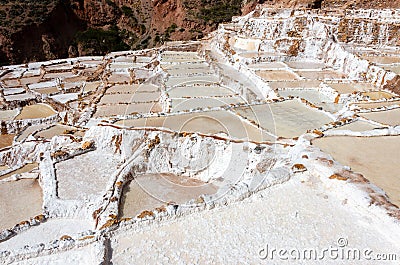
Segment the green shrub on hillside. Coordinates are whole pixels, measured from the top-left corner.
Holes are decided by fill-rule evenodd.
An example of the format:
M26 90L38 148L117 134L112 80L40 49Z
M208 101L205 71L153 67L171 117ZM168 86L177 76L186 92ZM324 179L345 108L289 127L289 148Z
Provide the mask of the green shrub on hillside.
M133 17L133 12L131 8L127 6L126 7L125 5L121 7L121 9L124 15L128 17Z
M230 21L233 16L240 15L241 11L241 0L233 0L223 1L219 0L215 2L209 2L206 0L202 0L205 7L201 8L199 13L197 16L198 18L203 20L206 22L218 23Z
M99 29L95 29L91 28L87 30L82 32L78 32L75 37L75 42L82 45L85 50L91 50L91 55L100 55L108 52L125 50L130 49L128 45L124 43L120 34L119 30L115 25L108 30Z

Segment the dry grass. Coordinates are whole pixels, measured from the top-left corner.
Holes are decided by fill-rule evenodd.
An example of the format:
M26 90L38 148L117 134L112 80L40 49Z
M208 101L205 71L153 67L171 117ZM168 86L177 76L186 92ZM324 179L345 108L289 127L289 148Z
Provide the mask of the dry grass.
M335 104L338 104L340 99L340 95L341 94L337 95L334 101Z
M94 145L94 143L92 142L87 141L82 144L82 149L84 150L92 148Z
M343 181L347 181L348 179L348 177L343 176L339 174L336 173L332 175L328 178L331 179L335 179Z
M150 139L150 141L148 145L148 149L151 150L157 145L160 143L160 139L158 135L156 135L154 139Z
M200 197L196 198L195 203L198 204L203 204L205 202L203 197L202 196L198 196Z
M19 223L19 226L25 226L31 224L27 221L23 221Z
M118 181L117 183L116 181L116 185L119 189L120 188L123 186L123 182L122 181Z
M147 217L154 217L154 213L150 211L144 210L146 211L144 211L137 216L137 217L141 219Z
M121 153L121 149L119 148L121 148L122 140L122 135L115 135L112 137L112 141L115 142L116 150L115 148L115 153Z
M35 216L34 219L35 220L39 222L41 222L45 221L46 218L45 217L43 214L42 214Z
M98 208L100 209L95 210L92 214L93 219L96 219L101 211L102 211L102 208Z
M292 166L292 170L296 173L299 172L303 172L307 170L307 168L302 164L295 164Z
M165 206L163 205L159 207L156 207L155 210L160 213L166 212L167 211Z
M110 219L99 229L102 230L108 228L118 223L118 220L116 219Z
M124 218L120 219L120 222L126 222L132 220L132 218L131 218L127 217L129 218Z
M94 237L93 235L88 235L86 236L85 236L79 239L79 240L83 241L84 240L95 238Z
M315 134L319 136L317 137L323 137L324 135L324 133L322 131L318 130L314 129L316 130L311 131Z
M334 161L326 158L320 157L316 159L322 162L327 165L327 166L332 167L334 163Z
M67 240L72 240L72 237L68 235L64 235L60 237L61 242L62 241Z
M61 150L57 150L57 151L51 154L51 158L53 158L53 159L62 157L70 155L65 151Z

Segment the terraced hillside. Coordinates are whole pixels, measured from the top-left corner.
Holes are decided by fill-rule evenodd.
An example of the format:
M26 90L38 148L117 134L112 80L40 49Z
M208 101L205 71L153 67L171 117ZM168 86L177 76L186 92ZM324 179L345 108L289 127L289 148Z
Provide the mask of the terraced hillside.
M322 1L308 0L252 1L230 0L167 0L163 1L135 0L100 0L55 0L37 1L15 0L1 0L0 5L0 65L23 63L35 61L91 55L103 55L112 51L131 49L143 49L159 46L169 40L195 40L203 37L217 28L219 23L230 21L232 17L252 11L258 2L273 7L280 7L324 9L334 8L344 10L348 8L400 8L399 1L338 1L326 0Z
M0 75L0 262L6 264L113 264L194 263L198 264L277 263L286 257L270 255L270 248L294 250L289 258L292 263L330 264L359 262L380 265L383 257L395 265L400 259L400 191L398 146L400 142L400 100L399 89L400 44L397 39L400 9L280 9L258 4L250 13L221 24L203 40L165 42L162 46L149 49L111 52L103 56L86 56L2 66ZM337 249L344 256L323 256L326 248ZM310 247L314 256L305 256Z

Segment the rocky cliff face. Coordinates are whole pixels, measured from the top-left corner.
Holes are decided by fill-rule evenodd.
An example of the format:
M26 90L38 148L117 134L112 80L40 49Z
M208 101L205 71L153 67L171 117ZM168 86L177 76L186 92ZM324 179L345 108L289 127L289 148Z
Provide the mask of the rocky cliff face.
M289 0L274 1L268 0L134 0L48 0L38 3L29 1L13 0L1 0L0 13L0 18L4 19L0 26L0 65L22 63L60 58L90 55L100 55L114 50L141 49L157 46L168 40L191 40L200 38L216 28L220 22L229 21L232 16L249 13L258 3L280 7L325 8L329 7L342 8L364 7L369 8L400 7L400 1L365 1L301 0L297 1Z
M231 20L232 15L240 15L241 0L210 1L206 0L110 0L47 0L45 5L34 2L15 0L1 0L5 3L0 9L0 16L6 19L5 23L0 24L0 65L22 63L32 61L49 60L54 58L103 54L114 50L129 49L140 49L157 46L168 40L187 40L201 38L207 33L216 28L219 22ZM15 9L19 11L7 16L8 11ZM28 9L37 10L39 6L43 9L32 13ZM207 16L199 16L199 14L207 14ZM18 19L20 15L24 19ZM14 21L18 21L17 26Z

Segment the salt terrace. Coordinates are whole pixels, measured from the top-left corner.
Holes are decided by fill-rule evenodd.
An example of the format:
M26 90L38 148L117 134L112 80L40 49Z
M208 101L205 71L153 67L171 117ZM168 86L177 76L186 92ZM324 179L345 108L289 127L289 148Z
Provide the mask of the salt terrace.
M376 253L400 253L400 189L398 148L400 144L400 111L399 83L400 45L393 32L399 33L400 10L308 10L270 9L260 5L249 14L224 24L202 41L169 42L158 48L139 51L114 52L101 57L82 57L0 67L0 210L0 260L5 264L52 264L57 260L67 264L220 263L260 263L260 249L266 246L296 248L334 245L339 237L344 237L352 248L370 248Z

